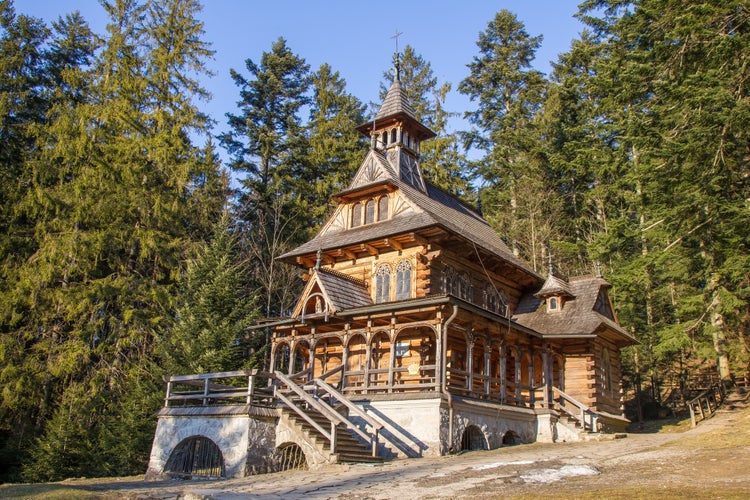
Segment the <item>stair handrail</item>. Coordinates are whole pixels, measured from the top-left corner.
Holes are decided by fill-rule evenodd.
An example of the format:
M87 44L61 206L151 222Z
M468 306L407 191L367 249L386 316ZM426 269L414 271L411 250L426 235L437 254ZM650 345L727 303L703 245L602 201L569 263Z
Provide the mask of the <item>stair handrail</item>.
M324 381L319 378L315 378L314 383L349 409L349 411L361 418L373 429L373 436L368 436L352 423L351 425L358 431L358 435L362 436L364 439L369 440L372 448L372 457L377 456L377 449L380 431L384 428L383 424L377 421L364 411L360 407L353 403L340 392ZM349 424L350 422L347 418Z
M364 441L370 441L373 439L353 423L337 412L331 407L320 400L315 398L309 394L301 387L296 384L288 377L277 371L276 374L277 379L281 381L306 402L327 418L332 423L331 437L327 438L331 441L331 450L335 453L335 426L339 424L342 424L360 436ZM277 396L283 395L277 391ZM291 400L283 401L288 404ZM297 412L296 405L293 406Z
M567 409L563 405L558 403L558 408L575 418L579 419L584 430L587 428L586 416L587 414L591 416L591 422L588 424L592 431L597 431L597 426L598 414L588 406L580 402L571 396L567 394L558 388L553 386L552 388L553 392L557 394L562 398L578 408L579 412L576 414Z
M332 443L333 443L332 437L335 432L335 429L333 429L329 432L323 429L315 420L310 417L290 399L283 394L277 391L276 397L285 403L285 404L299 415L312 426L317 430L327 439ZM332 449L332 453L336 451Z

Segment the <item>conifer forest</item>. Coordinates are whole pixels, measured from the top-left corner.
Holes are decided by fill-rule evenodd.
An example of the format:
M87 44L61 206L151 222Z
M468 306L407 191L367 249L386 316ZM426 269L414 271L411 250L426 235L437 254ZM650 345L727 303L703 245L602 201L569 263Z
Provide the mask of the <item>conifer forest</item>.
M287 315L303 283L298 271L274 259L313 236L331 212L330 196L346 188L371 142L354 129L369 120L367 105L347 90L347 82L328 63L315 68L283 38L270 41L262 56L232 70L237 106L226 110L226 132L217 134L200 106L208 94L201 84L213 53L199 20L200 0L102 0L109 19L105 33L94 33L81 13L73 12L50 24L23 14L23 6L1 0L0 11L0 481L47 481L67 478L143 474L165 388L162 376L267 366L269 334L245 328L258 319ZM532 67L542 34L530 33L512 12L499 10L477 37L474 59L455 62L467 68L465 80L442 82L416 46L400 50L400 77L419 120L438 134L421 149L425 179L477 207L514 252L544 276L550 259L560 272L571 276L601 273L609 281L620 324L641 342L625 351L625 398L638 392L657 399L660 385L709 370L723 379L747 377L750 366L750 6L745 0L583 0L577 15L587 28L560 55L548 76ZM470 98L472 109L446 109L446 97L453 90ZM392 80L390 68L383 68L382 95ZM462 116L465 130L454 130L448 122Z

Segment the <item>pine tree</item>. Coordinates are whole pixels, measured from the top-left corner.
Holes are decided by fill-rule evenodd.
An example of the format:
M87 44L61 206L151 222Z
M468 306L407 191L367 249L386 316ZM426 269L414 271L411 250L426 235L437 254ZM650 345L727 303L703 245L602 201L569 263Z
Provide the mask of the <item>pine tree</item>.
M299 288L299 282L295 271L277 261L276 257L291 249L308 235L311 227L302 190L309 191L309 184L298 181L305 178L307 143L300 114L304 106L310 103L309 91L310 83L309 67L304 60L291 51L282 37L272 44L271 51L262 53L260 65L247 58L245 63L249 78L232 69L231 74L240 91L239 114L227 113L230 131L220 136L220 141L232 158L229 165L234 172L242 177L235 210L239 221L240 245L252 262L250 286L263 297L262 310L266 317L280 316L290 308ZM252 343L262 345L263 367L268 365L269 333L257 333L260 339L251 339Z

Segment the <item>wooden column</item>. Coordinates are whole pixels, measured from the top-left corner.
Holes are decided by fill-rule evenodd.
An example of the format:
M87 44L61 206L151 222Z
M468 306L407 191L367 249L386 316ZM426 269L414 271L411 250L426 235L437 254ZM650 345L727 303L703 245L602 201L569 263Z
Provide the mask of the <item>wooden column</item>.
M529 351L529 371L528 378L529 382L528 386L529 396L529 403L532 408L535 406L535 398L534 381L534 377L535 353L532 348Z
M466 372L468 373L465 384L467 390L471 392L473 389L473 351L475 340L473 339L473 335L471 335L469 340L467 340L466 345Z
M516 402L519 406L521 402L521 384L522 380L521 375L521 361L522 355L520 349L516 348L515 365L515 374L516 388L515 392Z
M500 391L501 395L501 403L505 403L506 399L507 383L507 375L506 371L507 359L507 347L504 341L500 344L500 369L501 387Z
M371 363L371 342L365 337L366 344L365 351L365 357L366 355L364 370L364 377L363 394L366 394L368 390L370 383L369 374Z

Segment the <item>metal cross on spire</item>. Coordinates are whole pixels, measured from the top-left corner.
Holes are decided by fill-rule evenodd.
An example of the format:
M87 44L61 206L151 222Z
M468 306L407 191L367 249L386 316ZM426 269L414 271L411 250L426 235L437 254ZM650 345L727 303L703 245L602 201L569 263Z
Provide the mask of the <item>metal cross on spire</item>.
M392 39L395 39L395 43L396 53L400 52L399 51L398 44L398 40L399 36L403 35L403 32L399 32L397 29L396 32L393 36L389 37Z
M400 58L398 46L398 39L403 33L396 30L396 33L390 38L395 39L396 51L394 55L395 77L395 81L400 82Z

